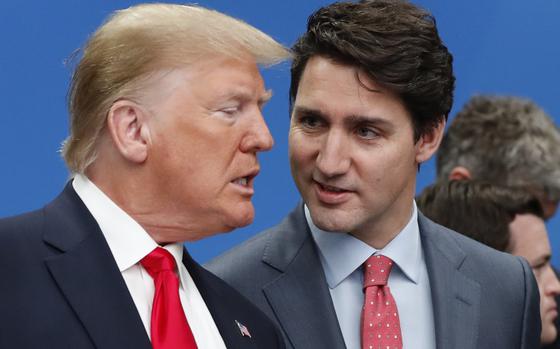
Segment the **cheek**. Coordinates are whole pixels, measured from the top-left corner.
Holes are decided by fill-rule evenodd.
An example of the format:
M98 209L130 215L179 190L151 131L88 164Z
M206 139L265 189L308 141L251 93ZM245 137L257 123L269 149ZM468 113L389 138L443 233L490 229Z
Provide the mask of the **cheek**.
M293 131L289 136L289 152L290 160L294 162L303 163L307 163L312 162L316 158L320 151L323 143L323 136L309 136L298 130L299 131Z
M543 309L546 308L548 302L548 296L545 294L544 289L544 283L543 285L544 280L542 280L542 275L536 272L535 276L538 288L539 290L540 300L541 318L544 314L543 313Z
M395 147L388 152L381 158L378 161L378 166L383 168L383 172L390 176L394 176L391 181L397 181L401 179L405 180L411 176L416 177L417 167L415 160L415 154L412 147Z
M300 169L305 164L307 156L306 153L306 149L305 144L301 144L298 140L294 140L291 136L290 138L289 149L289 158L292 169Z

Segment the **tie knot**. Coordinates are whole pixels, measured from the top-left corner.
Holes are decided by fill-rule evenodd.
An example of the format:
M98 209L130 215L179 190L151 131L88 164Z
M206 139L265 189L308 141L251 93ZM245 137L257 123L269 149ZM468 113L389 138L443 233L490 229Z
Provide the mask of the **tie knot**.
M364 288L371 286L382 286L386 285L390 274L393 263L391 259L385 256L379 255L373 255L368 258L364 264Z
M171 253L161 247L157 247L140 261L140 262L154 280L156 275L163 271L174 271L176 266L174 258Z

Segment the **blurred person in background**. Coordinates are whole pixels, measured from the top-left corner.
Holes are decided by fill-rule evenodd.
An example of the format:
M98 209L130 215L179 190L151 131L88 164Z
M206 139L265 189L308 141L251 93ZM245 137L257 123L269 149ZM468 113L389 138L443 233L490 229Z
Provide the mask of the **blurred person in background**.
M455 181L441 181L426 188L417 198L418 207L429 218L435 222L461 233L495 249L525 258L530 264L539 287L541 323L541 345L548 345L554 342L558 336L557 330L554 322L557 317L557 305L555 299L560 293L560 284L550 264L551 250L544 220L544 213L538 199L525 190L493 185L489 183L469 180Z
M532 192L541 202L546 220L554 215L560 199L560 132L551 117L530 100L516 97L479 95L471 98L455 116L443 138L441 146L436 155L438 180L455 179L475 179L512 187L523 187Z
M500 185L525 188L538 198L542 206L545 220L551 218L556 212L560 198L560 132L551 117L541 108L529 99L510 96L479 95L471 98L457 114L449 126L437 155L437 176L439 181L451 179L476 179ZM560 349L560 338L559 338L545 349ZM556 327L560 329L560 318L556 319ZM553 267L558 278L560 271ZM560 306L560 296L556 300Z

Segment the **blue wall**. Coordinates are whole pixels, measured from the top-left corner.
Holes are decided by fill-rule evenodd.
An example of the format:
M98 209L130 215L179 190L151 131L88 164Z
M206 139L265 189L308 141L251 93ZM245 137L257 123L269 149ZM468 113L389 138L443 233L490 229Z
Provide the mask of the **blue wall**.
M0 1L0 106L0 160L0 216L7 216L40 207L59 193L69 175L57 151L67 132L66 91L71 71L63 62L113 10L138 3L134 1L81 1L69 0L45 1L34 0L24 2ZM471 95L478 93L512 94L532 98L559 122L560 118L559 86L560 76L560 27L556 24L560 15L560 2L553 0L530 2L522 0L474 0L468 1L418 0L414 2L429 9L436 16L441 35L454 55L457 80L455 111L459 109ZM267 85L275 91L275 96L264 110L276 143L275 148L261 157L262 171L256 182L257 193L254 200L258 217L250 227L192 244L191 253L200 261L205 261L263 229L278 222L297 202L298 196L289 173L287 155L288 114L287 109L288 65L284 64L264 73ZM216 0L200 0L199 4L219 10L242 19L265 31L284 44L290 45L305 28L307 16L315 9L330 1L310 0L238 1ZM553 262L560 267L560 214L548 223L554 254ZM435 179L435 168L432 160L420 172L418 191Z

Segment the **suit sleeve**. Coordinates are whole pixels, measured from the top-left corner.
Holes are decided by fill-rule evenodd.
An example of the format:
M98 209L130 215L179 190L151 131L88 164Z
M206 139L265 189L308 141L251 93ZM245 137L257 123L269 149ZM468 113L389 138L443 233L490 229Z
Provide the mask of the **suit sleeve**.
M525 291L524 294L524 307L520 342L523 349L536 349L540 348L541 321L540 316L540 298L538 289L533 272L526 260L520 257L517 257L522 267L523 271Z

